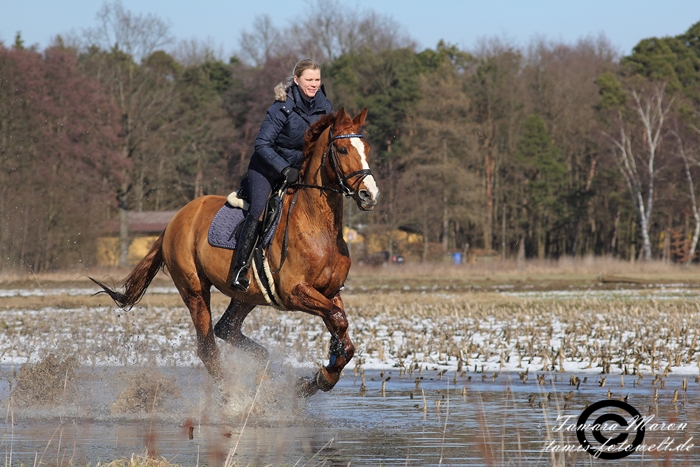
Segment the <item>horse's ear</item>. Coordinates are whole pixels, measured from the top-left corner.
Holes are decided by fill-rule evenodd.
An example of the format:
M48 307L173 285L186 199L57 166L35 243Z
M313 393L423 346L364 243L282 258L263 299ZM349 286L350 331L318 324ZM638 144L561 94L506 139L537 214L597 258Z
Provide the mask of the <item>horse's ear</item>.
M367 112L367 108L365 107L361 113L356 116L353 120L353 122L356 126L361 127L364 123L366 119Z
M333 126L338 127L341 122L346 118L346 114L344 108L343 106L336 114L335 125Z

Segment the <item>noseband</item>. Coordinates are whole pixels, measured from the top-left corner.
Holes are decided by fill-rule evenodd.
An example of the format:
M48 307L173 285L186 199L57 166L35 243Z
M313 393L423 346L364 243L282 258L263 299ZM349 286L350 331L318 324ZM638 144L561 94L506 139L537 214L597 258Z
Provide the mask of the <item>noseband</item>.
M335 140L353 138L364 138L363 134L347 134L332 136L332 127L329 131L329 142L328 147L324 153L322 159L321 166L324 166L326 158L328 157L338 182L339 188L332 186L327 186L322 182L322 186L297 183L293 184L292 187L307 188L313 188L331 191L342 194L347 197L357 198L358 194L358 190L351 189L351 179L360 178L353 184L358 188L366 177L372 175L371 169L361 169L348 174L343 174L340 164L337 152L334 144Z

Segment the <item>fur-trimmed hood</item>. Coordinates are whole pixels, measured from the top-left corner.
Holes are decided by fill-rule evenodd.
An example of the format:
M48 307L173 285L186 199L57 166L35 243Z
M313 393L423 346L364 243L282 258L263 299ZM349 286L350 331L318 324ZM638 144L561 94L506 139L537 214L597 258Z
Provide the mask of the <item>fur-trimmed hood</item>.
M282 82L278 83L274 88L274 95L276 101L285 102L287 95L287 90L292 86L293 82L291 80L286 83Z

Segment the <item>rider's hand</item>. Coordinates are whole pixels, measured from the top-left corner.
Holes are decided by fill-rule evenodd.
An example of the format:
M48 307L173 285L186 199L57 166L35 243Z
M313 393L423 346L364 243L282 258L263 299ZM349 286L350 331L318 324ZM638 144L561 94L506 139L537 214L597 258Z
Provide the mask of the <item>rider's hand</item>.
M282 170L281 174L285 179L286 184L289 185L295 183L299 180L300 175L299 170L291 166L289 166Z

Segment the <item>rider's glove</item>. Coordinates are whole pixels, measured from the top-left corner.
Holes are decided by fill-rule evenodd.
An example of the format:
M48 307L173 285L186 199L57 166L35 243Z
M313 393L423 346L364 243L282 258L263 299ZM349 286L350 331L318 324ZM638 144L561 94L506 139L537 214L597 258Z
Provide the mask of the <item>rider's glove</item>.
M299 174L300 176L299 170L291 166L288 166L282 170L281 174L285 179L285 183L288 185L295 183L299 180Z

